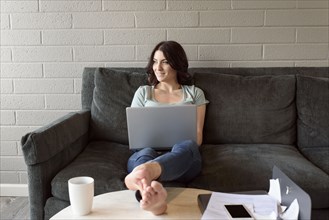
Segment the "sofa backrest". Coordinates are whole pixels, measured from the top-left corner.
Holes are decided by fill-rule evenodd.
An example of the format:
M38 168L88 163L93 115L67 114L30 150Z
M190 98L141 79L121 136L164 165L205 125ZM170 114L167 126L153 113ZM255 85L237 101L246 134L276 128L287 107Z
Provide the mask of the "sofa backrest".
M256 144L260 143L279 144L293 144L296 139L296 119L295 96L295 84L296 80L294 75L278 76L244 76L215 73L194 73L195 85L203 89L206 97L210 102L207 107L207 111L204 130L204 142L211 144Z
M193 75L195 85L204 90L206 97L210 102L207 107L207 112L204 133L204 143L214 144L227 143L266 143L295 144L297 131L296 124L297 115L296 110L296 75L319 77L328 77L328 68L297 67L291 68L286 68L192 68L188 71ZM146 84L146 73L144 68L86 68L83 73L82 96L82 108L91 110L92 119L91 124L91 137L95 139L103 139L128 144L125 114L125 108L130 105L135 90L141 85Z
M92 94L91 104L90 108L91 112L90 129L90 138L94 140L106 140L124 144L128 144L128 138L126 116L126 107L130 106L134 94L138 87L147 83L147 76L145 72L134 71L133 69L119 69L99 68L94 71L94 88ZM85 104L84 99L81 103Z

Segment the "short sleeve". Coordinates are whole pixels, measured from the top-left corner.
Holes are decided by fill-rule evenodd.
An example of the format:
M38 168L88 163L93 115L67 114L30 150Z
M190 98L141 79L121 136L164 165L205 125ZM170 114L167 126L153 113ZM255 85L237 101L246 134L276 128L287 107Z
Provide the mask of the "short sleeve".
M145 86L140 86L136 91L133 98L131 105L131 107L143 107L145 106L146 94L146 90Z
M204 94L204 93L200 88L196 87L194 87L195 93L194 100L194 104L198 106L201 105L209 103L208 99L207 101Z
M209 103L209 102L205 97L204 93L200 88L193 86L185 86L185 90L187 94L186 101L191 101L191 103L196 105L198 106Z

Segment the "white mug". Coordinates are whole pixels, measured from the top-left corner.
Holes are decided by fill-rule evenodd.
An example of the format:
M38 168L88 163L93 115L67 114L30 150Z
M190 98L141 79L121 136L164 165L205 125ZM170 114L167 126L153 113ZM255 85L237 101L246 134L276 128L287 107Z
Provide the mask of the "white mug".
M94 179L91 177L81 176L83 177L78 177L72 178L68 181L69 191L69 196L72 210L74 215L80 216L89 214L91 211L93 202L94 192Z

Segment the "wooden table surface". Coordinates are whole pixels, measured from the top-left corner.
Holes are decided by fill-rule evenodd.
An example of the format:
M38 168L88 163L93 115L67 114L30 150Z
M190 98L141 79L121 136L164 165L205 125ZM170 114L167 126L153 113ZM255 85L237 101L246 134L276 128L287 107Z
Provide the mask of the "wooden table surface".
M135 192L128 190L119 191L102 194L94 197L92 212L85 216L73 216L70 206L64 209L52 217L51 220L66 219L88 219L200 219L202 215L199 209L197 201L198 194L211 193L210 191L190 188L176 188L170 187L167 188L168 196L167 200L168 204L168 208L165 214L158 216L156 216L149 212L142 210L139 206L139 204L135 198Z

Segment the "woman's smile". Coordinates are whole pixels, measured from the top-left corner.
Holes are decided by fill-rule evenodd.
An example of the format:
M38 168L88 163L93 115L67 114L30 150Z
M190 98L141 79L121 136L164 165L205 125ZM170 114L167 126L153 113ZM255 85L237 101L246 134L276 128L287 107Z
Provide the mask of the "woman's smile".
M153 60L153 70L155 74L158 81L161 82L165 81L172 82L172 81L176 82L177 80L176 76L177 74L176 70L174 70L168 62L162 51L159 50L155 52Z

